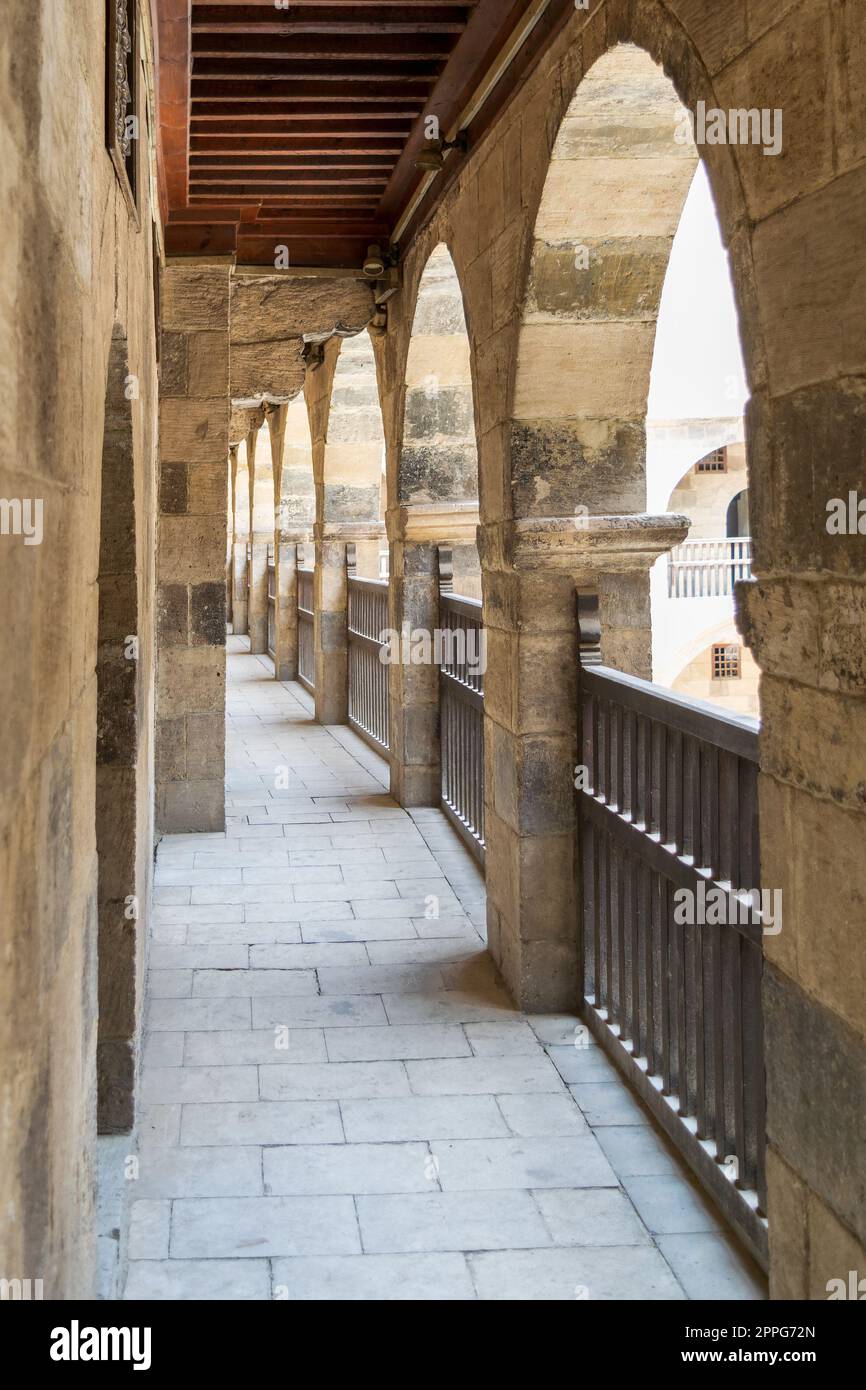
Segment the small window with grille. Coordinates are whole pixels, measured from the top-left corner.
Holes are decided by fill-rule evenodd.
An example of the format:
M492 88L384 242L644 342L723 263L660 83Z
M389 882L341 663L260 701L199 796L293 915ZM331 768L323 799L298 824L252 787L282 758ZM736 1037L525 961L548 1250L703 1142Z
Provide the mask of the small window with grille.
M740 650L739 646L735 644L714 644L712 648L712 679L719 680L739 679L741 675Z
M727 453L725 447L713 451L698 462L695 467L696 473L707 473L726 472Z

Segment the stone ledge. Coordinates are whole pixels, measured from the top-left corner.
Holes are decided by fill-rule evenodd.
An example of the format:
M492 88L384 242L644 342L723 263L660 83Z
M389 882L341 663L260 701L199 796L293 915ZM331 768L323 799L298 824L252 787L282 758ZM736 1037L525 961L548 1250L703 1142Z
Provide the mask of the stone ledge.
M628 572L648 569L659 557L684 540L692 523L683 515L641 513L624 515L599 515L529 519L497 523L478 527L479 550L483 565L492 568L512 568L519 571L550 570L569 571L576 578L596 578L600 572Z

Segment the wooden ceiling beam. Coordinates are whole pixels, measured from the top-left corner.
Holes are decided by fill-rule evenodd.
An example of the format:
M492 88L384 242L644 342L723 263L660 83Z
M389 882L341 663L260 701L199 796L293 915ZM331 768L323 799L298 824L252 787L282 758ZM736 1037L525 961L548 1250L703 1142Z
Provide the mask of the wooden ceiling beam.
M392 138L329 136L299 136L294 138L286 134L272 135L259 134L252 137L224 134L193 135L190 141L190 158L199 155L223 157L242 153L250 156L331 159L380 157L392 164L401 151L402 145Z
M237 154L219 155L193 152L190 158L190 170L200 174L203 169L218 171L222 169L270 169L297 172L335 170L378 173L380 177L384 174L386 182L394 161L389 157L358 156L354 158L344 155L285 156L278 153L252 155L244 157Z
M293 103L286 101L272 101L266 106L259 102L255 103L246 98L231 102L224 99L207 99L192 108L192 123L230 120L235 130L237 121L272 119L279 118L321 126L322 122L339 117L359 121L389 122L400 119L416 119L424 104L422 96L407 98L366 98L374 110L358 110L363 97L319 98L319 102L299 94Z
M202 60L228 59L289 60L301 62L342 59L405 63L412 61L445 61L453 46L453 34L440 37L428 32L410 37L405 35L377 34L370 37L337 34L330 30L318 36L280 36L246 32L211 35L193 31L192 52L196 65Z
M295 69L286 62L240 58L196 59L192 69L193 96L201 82L246 82L276 84L315 82L346 82L383 85L403 84L413 81L422 82L429 86L438 76L441 64L435 62L408 60L404 63L344 60L300 62Z

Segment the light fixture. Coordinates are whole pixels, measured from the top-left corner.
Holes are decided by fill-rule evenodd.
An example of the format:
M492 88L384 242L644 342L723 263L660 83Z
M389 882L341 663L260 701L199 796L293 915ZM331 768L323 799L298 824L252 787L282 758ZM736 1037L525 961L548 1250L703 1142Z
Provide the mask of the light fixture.
M373 279L377 278L382 275L385 269L385 260L378 244L368 245L367 255L363 264L363 270L366 275Z
M424 172L437 173L444 167L445 159L445 152L457 148L465 152L467 145L467 135L465 131L460 131L454 141L444 141L440 139L429 139L425 141L414 162L416 168Z

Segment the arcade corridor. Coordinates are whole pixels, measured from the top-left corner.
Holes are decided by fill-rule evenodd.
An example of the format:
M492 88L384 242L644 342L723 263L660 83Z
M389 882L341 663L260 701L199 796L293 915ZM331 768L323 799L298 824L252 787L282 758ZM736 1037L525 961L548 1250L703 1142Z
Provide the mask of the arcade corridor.
M308 696L297 683L274 683L270 659L249 655L246 639L229 636L226 833L163 838L158 852L145 1029L139 1178L130 1212L128 1299L752 1299L766 1296L763 1275L733 1242L618 1074L574 1017L519 1014L503 991L483 944L484 878L439 810L402 811L386 793L387 767L350 730L314 724Z

